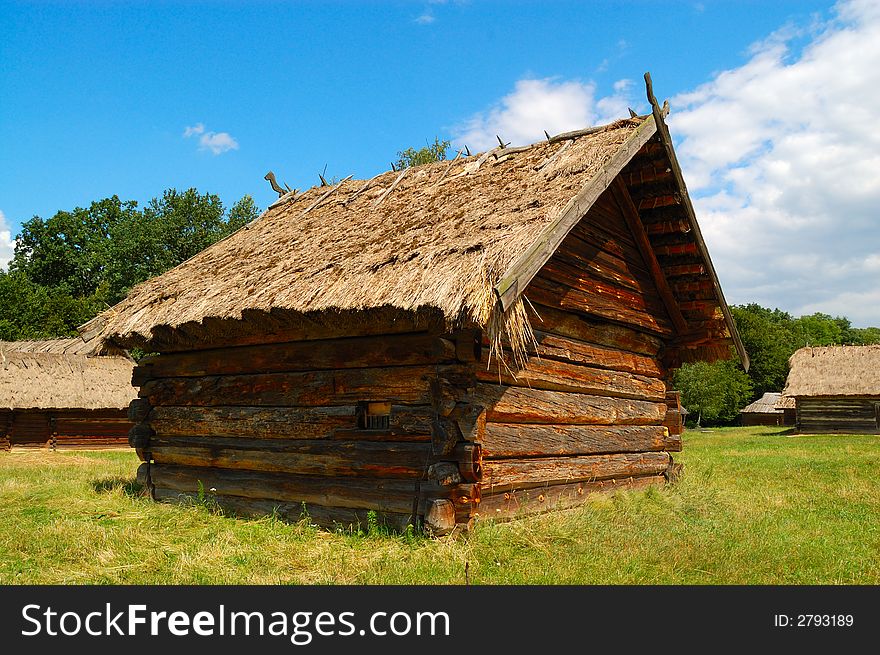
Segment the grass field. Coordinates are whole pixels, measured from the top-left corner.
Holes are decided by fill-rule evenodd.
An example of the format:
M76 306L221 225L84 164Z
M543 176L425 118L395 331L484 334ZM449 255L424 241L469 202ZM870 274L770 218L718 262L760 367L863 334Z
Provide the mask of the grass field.
M0 454L0 584L108 583L119 584L273 584L277 583L464 584L466 562L471 584L880 584L880 438L873 436L787 436L778 429L758 427L685 432L685 451L676 457L686 465L680 482L663 490L596 497L583 508L500 524L482 523L467 537L437 540L366 530L360 534L326 532L302 523L291 526L271 519L249 520L225 517L204 506L179 507L153 503L133 493L136 458L132 452L68 452L18 451Z

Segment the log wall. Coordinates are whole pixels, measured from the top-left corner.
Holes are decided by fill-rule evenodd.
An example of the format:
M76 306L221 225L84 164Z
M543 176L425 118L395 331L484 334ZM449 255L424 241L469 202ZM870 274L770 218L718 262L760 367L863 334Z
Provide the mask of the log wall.
M880 434L880 396L867 396L863 397L796 397L797 430L806 433L861 433Z
M33 410L6 410L0 413L0 448L29 447L56 449L81 448L88 449L122 447L128 443L128 433L133 424L128 420L126 409L89 410L65 409Z
M480 450L475 437L480 419L461 401L476 385L472 364L479 355L477 336L472 331L449 334L423 332L232 346L223 349L167 353L143 360L133 372L140 396L130 407L131 429L130 442L144 462L139 475L157 501L207 496L239 514L275 513L295 521L305 514L320 525L366 525L368 512L376 511L378 520L398 528L424 522L439 534L470 522L479 498ZM368 428L362 416L367 403L387 403L391 412L386 425Z
M538 345L520 368L509 355L487 368L484 362L476 370L477 385L472 402L486 408L486 422L482 444L483 474L479 516L503 518L580 504L591 492L662 484L673 469L671 453L681 449L682 424L678 393L668 391L662 351L673 335L672 324L648 267L612 195L606 192L568 236L524 292L535 311L531 318Z

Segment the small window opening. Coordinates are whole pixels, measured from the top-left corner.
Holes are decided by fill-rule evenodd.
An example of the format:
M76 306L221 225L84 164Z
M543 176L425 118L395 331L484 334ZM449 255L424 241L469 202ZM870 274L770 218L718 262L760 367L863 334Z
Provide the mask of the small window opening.
M359 404L359 412L361 428L375 430L385 430L390 428L390 424L391 402L364 402Z

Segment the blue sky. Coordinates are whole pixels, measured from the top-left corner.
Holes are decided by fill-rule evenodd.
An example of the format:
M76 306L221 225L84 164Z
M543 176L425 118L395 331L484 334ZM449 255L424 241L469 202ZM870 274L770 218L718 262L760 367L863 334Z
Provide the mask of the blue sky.
M831 234L833 196L814 201L806 213L825 203L825 213L804 227L803 193L783 204L775 173L785 152L796 168L810 158L789 142L814 136L821 151L845 151L858 137L844 132L825 142L830 124L809 124L785 109L798 103L796 80L821 68L829 78L802 82L826 89L826 103L849 93L853 106L870 103L877 83L874 38L879 20L869 2L673 2L491 2L487 1L325 2L293 3L46 3L0 3L0 266L8 258L10 241L24 221L114 194L143 203L170 187L216 192L228 206L247 193L263 208L276 197L262 177L269 168L292 187L313 186L326 164L328 176L368 177L388 167L397 151L439 136L478 150L492 143L497 130L508 140L525 142L551 132L615 118L629 106L646 110L641 73L650 69L658 96L674 100L670 123L726 295L731 303L755 301L793 311L848 313L859 324L880 324L879 296L854 281L880 269L880 251L868 207L880 185L875 175L858 180L858 203L848 194L856 237L823 256L806 242L791 261L768 268L764 242L753 242L756 227L770 215L782 236ZM855 43L864 62L858 70L815 64L816 57L841 56ZM855 156L870 164L869 142ZM722 129L730 115L735 118L733 130Z

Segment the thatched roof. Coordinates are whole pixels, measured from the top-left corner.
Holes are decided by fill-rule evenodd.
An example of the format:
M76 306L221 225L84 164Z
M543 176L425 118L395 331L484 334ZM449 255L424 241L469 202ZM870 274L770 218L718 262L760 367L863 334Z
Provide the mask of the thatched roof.
M131 385L133 362L127 357L111 356L89 357L85 355L65 352L66 347L75 350L79 347L69 339L37 342L0 342L0 409L123 409L138 395Z
M4 348L21 353L47 353L77 355L113 355L121 357L129 357L125 351L108 343L96 352L96 342L86 342L80 337L40 340L23 340L12 342L0 342L0 348Z
M873 396L880 397L880 344L867 346L847 346L807 347L797 350L791 357L789 361L791 367L783 394L790 397L807 396Z
M781 397L781 393L777 392L765 392L762 397L743 408L739 413L748 413L775 414L780 412L781 408L778 407L778 403Z
M408 312L439 311L449 326L473 325L487 329L491 337L523 345L531 334L522 295L531 276L622 169L651 138L660 142L655 116L649 115L564 135L521 148L498 148L483 154L381 174L368 181L344 180L333 187L318 187L280 199L254 222L175 268L134 288L126 299L80 329L84 338L149 349L158 333L173 330L192 335L208 323L288 312L310 317L378 309ZM700 269L714 284L716 315L696 322L704 327L717 317L725 344L740 343L707 255ZM704 248L698 230L684 230ZM685 189L678 190L676 202L689 202ZM728 345L713 346L726 357Z
M776 409L780 410L791 409L796 409L796 403L795 398L786 396L780 394L779 398L776 403Z

